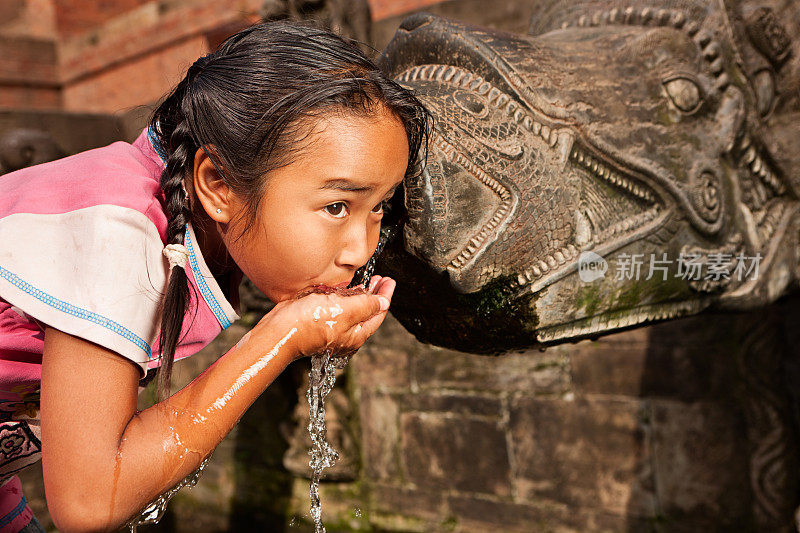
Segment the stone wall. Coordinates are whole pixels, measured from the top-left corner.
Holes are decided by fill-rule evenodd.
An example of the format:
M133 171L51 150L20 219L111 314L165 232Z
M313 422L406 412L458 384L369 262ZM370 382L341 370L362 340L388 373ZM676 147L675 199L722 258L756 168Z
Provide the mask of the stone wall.
M341 466L322 486L323 513L329 531L653 531L757 530L762 499L781 509L784 524L774 523L767 531L790 530L786 520L796 504L797 437L792 411L797 404L791 393L800 360L791 338L799 307L795 301L766 313L694 317L546 350L490 357L467 354L420 344L391 317L353 359L328 400L330 439L342 453ZM196 488L178 494L162 524L141 531L307 531L309 505L305 427L304 377L309 363L296 362L257 401L215 453L211 465ZM248 323L233 326L203 352L177 364L176 385L183 386L245 333ZM45 503L35 490L37 472L31 471L24 480L34 511L47 521ZM752 348L767 338L768 355ZM766 420L753 412L771 413Z

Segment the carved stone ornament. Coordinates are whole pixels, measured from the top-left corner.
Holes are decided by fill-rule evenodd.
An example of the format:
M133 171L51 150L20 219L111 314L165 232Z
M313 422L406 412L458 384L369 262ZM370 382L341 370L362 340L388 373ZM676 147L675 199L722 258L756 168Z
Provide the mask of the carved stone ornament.
M401 236L385 251L379 270L399 280L392 309L396 317L421 340L469 352L491 353L570 341L716 308L739 310L764 306L798 286L800 154L779 148L800 135L798 112L784 96L794 94L780 69L796 69L788 35L768 8L745 13L740 3L668 1L619 3L618 2L544 2L531 23L531 35L515 35L465 25L426 14L406 18L380 60L400 83L412 89L430 110L435 122L422 169L404 183L407 220Z

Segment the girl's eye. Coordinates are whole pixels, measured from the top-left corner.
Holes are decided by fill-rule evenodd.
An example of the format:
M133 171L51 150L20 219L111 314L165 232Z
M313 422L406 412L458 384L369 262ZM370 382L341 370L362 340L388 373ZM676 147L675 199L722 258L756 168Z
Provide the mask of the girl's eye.
M372 209L372 213L379 214L383 213L386 202L382 200L382 202L378 204Z
M332 204L325 206L325 211L330 215L335 218L343 218L347 213L347 208L344 202L337 202Z

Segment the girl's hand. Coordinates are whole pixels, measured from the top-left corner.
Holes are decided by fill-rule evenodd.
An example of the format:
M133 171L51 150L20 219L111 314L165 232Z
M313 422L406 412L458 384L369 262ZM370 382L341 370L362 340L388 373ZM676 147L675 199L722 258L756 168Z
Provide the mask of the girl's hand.
M355 352L378 328L386 316L396 283L390 277L372 276L367 292L357 292L351 289L338 290L315 287L290 300L278 303L253 330L254 336L261 327L271 328L282 327L289 331L293 328L297 328L290 340L296 358L312 355L330 349L334 355L343 355Z

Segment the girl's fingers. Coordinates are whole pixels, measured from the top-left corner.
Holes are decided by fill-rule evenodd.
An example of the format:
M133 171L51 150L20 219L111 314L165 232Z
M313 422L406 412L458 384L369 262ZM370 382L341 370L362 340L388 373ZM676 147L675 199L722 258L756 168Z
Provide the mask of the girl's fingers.
M356 341L359 345L361 344L376 331L386 317L386 313L382 312L371 317L365 321L356 325L351 331L355 334Z
M374 275L370 280L368 292L372 293L377 285L379 284L382 277L378 275Z
M396 283L393 279L388 277L384 277L378 285L376 286L374 294L386 297L390 300L396 287Z

